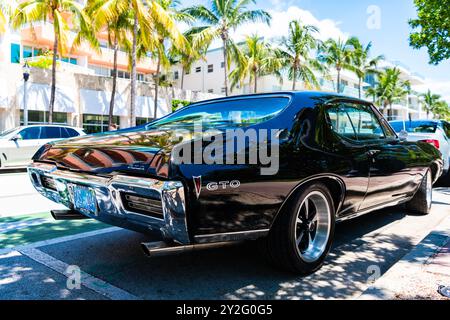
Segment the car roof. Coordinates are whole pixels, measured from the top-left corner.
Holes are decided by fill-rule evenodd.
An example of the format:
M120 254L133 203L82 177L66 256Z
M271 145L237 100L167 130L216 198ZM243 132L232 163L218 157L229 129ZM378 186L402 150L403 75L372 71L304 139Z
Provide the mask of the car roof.
M272 96L288 95L299 98L313 99L318 98L326 98L327 100L340 99L364 103L366 104L371 102L353 97L333 92L313 91L278 91L276 92L261 93L251 94L231 95L231 96L215 98L192 103L190 106L200 105L213 102L217 102L231 100Z
M77 130L83 130L83 128L80 128L72 126L61 124L34 124L30 125L24 126L19 126L18 129L21 129L31 127L58 127L71 128Z
M441 120L431 119L417 119L415 120L397 120L389 121L389 123L430 123L437 124L441 122Z

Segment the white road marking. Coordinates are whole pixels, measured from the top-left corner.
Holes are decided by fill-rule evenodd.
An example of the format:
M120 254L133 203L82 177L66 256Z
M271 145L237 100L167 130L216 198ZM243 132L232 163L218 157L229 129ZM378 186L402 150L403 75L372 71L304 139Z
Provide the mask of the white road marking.
M81 285L112 300L140 300L139 298L126 291L112 285L81 270ZM69 266L68 264L53 257L35 248L27 248L25 249L19 250L19 252L37 262L67 277L66 271L67 271Z
M81 239L89 237L118 231L123 229L116 227L110 227L104 229L96 230L78 234L50 239L28 244L15 247L12 248L0 249L0 255L8 253L12 251L18 251L33 248L43 247L44 246L57 244L70 241L75 240Z

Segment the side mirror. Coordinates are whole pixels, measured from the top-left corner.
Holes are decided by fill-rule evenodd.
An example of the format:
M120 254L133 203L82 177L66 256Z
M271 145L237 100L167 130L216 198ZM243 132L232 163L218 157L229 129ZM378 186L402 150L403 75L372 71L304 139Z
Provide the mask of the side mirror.
M19 140L22 140L22 137L18 134L14 136L10 139L10 140L15 142Z
M407 131L403 130L401 132L400 130L399 137L400 141L407 141L408 133Z

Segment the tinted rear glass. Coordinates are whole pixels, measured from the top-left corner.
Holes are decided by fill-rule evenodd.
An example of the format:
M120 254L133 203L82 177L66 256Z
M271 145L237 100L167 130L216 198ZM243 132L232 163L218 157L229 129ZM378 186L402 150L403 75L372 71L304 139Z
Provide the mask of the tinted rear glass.
M151 123L147 128L172 128L190 126L199 121L204 127L244 127L270 120L283 110L289 104L289 98L285 97L265 97L263 98L251 98L213 102L205 104L188 107L172 114L164 118Z
M410 133L435 133L437 128L437 124L433 122L419 121L406 121L404 122L400 121L396 121L394 122L390 122L391 126L393 127L396 132L400 132L403 130L405 130Z
M61 128L62 130L62 136L63 138L67 138L79 136L79 133L75 130L71 128Z

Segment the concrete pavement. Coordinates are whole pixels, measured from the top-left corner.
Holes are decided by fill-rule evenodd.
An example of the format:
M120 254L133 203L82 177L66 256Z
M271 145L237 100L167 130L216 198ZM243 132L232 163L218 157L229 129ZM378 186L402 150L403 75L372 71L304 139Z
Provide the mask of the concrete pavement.
M443 286L450 287L450 217L447 217L424 239L370 287L368 288L360 298L365 300L378 299L436 299L440 300L449 299L439 294L438 291L439 286Z
M0 173L0 218L6 217L44 212L54 209L61 209L65 207L55 203L39 195L30 182L27 174L23 172L19 173Z

